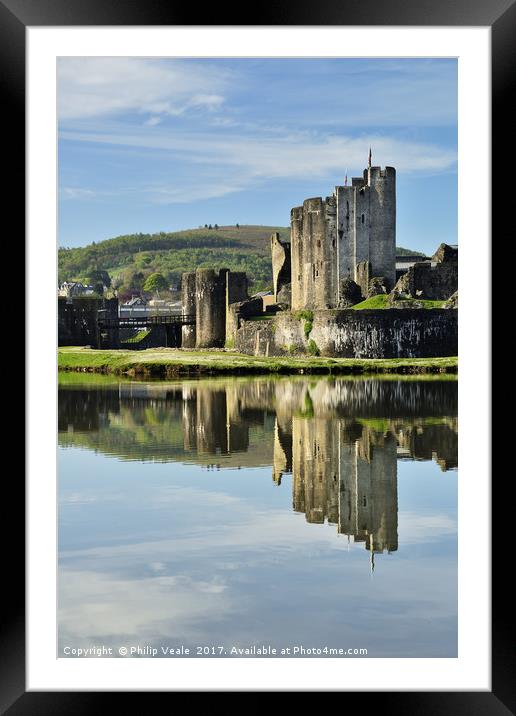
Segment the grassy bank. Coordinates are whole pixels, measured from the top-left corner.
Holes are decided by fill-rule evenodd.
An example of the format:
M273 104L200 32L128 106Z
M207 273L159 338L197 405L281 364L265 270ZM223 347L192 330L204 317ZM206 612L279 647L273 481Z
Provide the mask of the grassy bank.
M392 308L388 302L388 294L378 294L380 295L373 296L351 307L353 310L376 309L387 309ZM426 309L445 308L446 300L409 299L400 299L397 303L398 307L412 308L416 304L422 308Z
M120 375L170 378L178 376L216 375L221 374L383 374L387 373L412 374L457 373L457 357L390 359L358 359L286 356L282 357L258 357L219 350L191 351L172 349L150 349L136 352L120 350L95 350L79 347L64 347L58 349L58 366L60 371L94 372Z

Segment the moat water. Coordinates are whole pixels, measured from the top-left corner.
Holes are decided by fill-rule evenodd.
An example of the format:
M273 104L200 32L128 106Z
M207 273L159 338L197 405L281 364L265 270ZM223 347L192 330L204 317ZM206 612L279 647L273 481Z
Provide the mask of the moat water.
M457 385L456 379L225 378L166 382L119 382L110 378L60 375L59 400L59 547L58 656L194 657L231 656L453 657L457 655Z

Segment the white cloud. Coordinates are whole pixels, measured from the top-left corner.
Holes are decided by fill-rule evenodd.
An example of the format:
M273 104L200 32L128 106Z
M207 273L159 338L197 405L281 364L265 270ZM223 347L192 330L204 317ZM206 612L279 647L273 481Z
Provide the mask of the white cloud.
M181 62L165 63L159 60L142 58L125 58L85 57L81 58L60 58L58 65L58 112L60 120L91 118L122 112L148 113L152 115L177 115L191 109L215 110L225 101L221 92L226 84L228 74L210 66Z
M330 192L333 183L342 182L344 174L360 176L367 161L368 148L372 145L374 164L395 166L402 173L436 174L455 170L457 152L452 148L390 133L385 128L395 125L446 124L453 120L456 105L454 75L432 62L414 67L408 62L349 63L339 80L347 91L335 92L323 63L311 66L315 81L322 71L321 82L312 81L309 101L303 92L291 94L290 75L273 77L267 85L260 84L244 62L231 68L215 61L143 58L87 57L60 59L58 67L60 138L95 145L107 167L106 178L116 180L116 164L109 164L109 152L124 155L124 163L138 168L123 174L132 186L105 185L95 191L69 186L60 191L63 199L85 199L94 196L128 197L146 204L172 205L219 198L242 191L246 191L275 180L292 181L311 176L321 193ZM261 111L271 96L277 100L278 109L272 113ZM385 127L383 133L369 128L373 125ZM169 170L163 171L163 161L169 162Z
M138 151L159 152L161 159L175 160L173 183L156 183L140 188L141 196L154 203L165 204L181 203L219 197L247 189L262 182L276 179L295 180L304 176L324 180L328 185L325 190L330 192L332 183L343 182L344 173L361 175L366 164L369 146L373 147L373 164L395 166L400 173L438 173L454 170L457 153L452 149L421 142L403 140L385 135L369 134L359 137L339 135L323 135L307 132L296 133L228 134L215 131L211 133L194 133L187 130L170 130L153 127L152 133L145 128L132 128L122 125L111 124L102 131L64 130L61 134L63 139L115 146L124 146L129 151ZM181 176L181 164L187 160L190 175ZM195 178L190 169L195 165Z
M61 190L61 199L87 199L96 196L96 192L92 190L84 188L74 187L63 187Z
M145 126L155 126L159 124L162 120L162 117L155 115L153 116L152 116L144 122Z
M142 193L151 203L164 205L173 204L188 203L192 201L204 200L218 198L243 190L248 185L242 176L240 182L237 177L233 182L221 180L210 181L209 179L203 180L196 180L194 179L180 182L176 185L167 186L163 185L149 186L142 189Z

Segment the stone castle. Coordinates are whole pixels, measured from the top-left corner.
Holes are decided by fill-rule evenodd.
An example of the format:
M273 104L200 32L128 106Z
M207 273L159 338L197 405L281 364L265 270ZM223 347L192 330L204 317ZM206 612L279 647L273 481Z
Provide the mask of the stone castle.
M457 308L458 248L442 244L431 258L414 256L412 264L401 270L396 261L396 171L394 167L372 166L370 149L368 165L362 175L335 187L331 196L306 199L301 206L292 208L290 242L282 241L278 233L271 235L271 249L273 290L249 297L246 273L227 270L200 269L182 275L182 317L175 325L154 327L142 347L168 346L189 349L227 348L257 355L290 355L294 353L361 358L432 357L457 355L458 325ZM102 345L102 337L92 316L90 329L81 341L77 335L78 309L63 304L59 309L60 345L88 343ZM384 293L383 309L352 310L355 304ZM115 330L106 339L110 345L121 346ZM442 307L428 306L428 301L442 301Z
M389 292L394 286L396 273L396 170L392 167L372 167L370 161L361 178L353 178L350 186L336 186L331 197L306 199L301 206L293 208L291 212L291 244L289 249L291 268L291 306L293 310L304 309L320 310L337 308L342 305L342 282L351 279L366 292L371 277L380 277Z
M368 165L362 176L335 187L331 196L306 199L301 206L292 208L290 242L282 241L276 232L271 238L273 294L248 297L245 275L222 270L218 274L204 269L183 276L183 312L196 315L196 326L183 326L183 348L226 347L257 355L278 355L309 352L318 355L364 358L456 355L457 349L457 322L456 301L446 307L429 310L421 301L425 299L446 301L457 291L457 250L443 244L432 258L420 257L401 277L397 276L396 249L396 171L394 167L372 166L370 149ZM387 295L389 310L348 310L361 301L382 293Z

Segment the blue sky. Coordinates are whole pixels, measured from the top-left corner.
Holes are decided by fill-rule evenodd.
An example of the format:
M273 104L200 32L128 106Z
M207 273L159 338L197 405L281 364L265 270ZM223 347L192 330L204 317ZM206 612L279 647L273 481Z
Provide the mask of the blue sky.
M361 175L371 145L374 164L397 167L397 245L432 253L440 242L457 243L457 62L450 59L204 59L88 58L59 58L58 65L59 157L59 245L75 247L126 233L182 230L210 223L235 224L289 225L290 209L309 197L326 195L347 176Z

